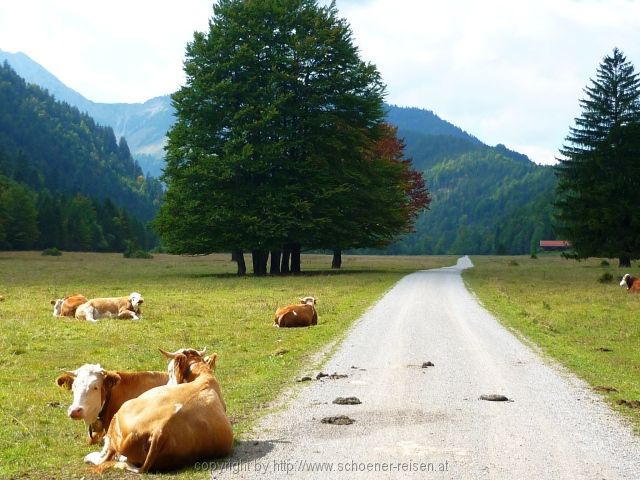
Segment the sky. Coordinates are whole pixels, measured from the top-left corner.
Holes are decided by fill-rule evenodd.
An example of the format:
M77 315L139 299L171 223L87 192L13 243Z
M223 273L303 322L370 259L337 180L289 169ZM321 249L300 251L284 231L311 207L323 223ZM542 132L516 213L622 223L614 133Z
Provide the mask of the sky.
M640 71L640 0L336 0L339 13L350 25L362 59L377 66L387 87L386 101L395 105L427 109L492 146L499 143L529 156L535 163L553 164L575 118L580 115L579 99L585 97L583 88L589 85L604 57L618 47ZM182 64L186 44L192 40L194 31L207 31L213 0L111 0L105 3L88 0L0 0L0 50L25 53L73 89L95 102L139 102L175 91L184 83Z

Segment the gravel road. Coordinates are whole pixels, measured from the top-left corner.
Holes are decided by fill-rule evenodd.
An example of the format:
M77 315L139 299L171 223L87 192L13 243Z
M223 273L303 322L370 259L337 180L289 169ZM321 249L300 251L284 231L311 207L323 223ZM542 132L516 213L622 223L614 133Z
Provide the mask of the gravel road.
M403 279L358 321L340 347L324 367L322 372L344 374L348 377L315 379L299 385L282 409L265 417L250 439L242 439L231 458L214 465L201 464L202 469L211 469L211 478L332 478L515 479L640 479L640 438L585 384L523 344L492 317L465 288L459 272L473 266L467 257L462 257L455 267L413 273ZM322 424L322 418L344 415L354 420L353 425ZM336 397L358 397L359 405L334 405ZM495 393L513 401L484 401L478 397ZM425 361L434 364L423 369Z

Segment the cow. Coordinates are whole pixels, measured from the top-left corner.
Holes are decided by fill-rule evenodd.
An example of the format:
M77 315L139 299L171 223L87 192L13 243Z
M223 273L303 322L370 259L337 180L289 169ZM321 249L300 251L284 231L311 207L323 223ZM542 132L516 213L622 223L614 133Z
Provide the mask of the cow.
M278 308L275 314L274 322L274 326L281 327L307 327L313 325L317 325L317 313L315 309L316 299L313 297L308 296L300 299L301 303Z
M133 292L127 297L96 298L89 300L78 307L75 314L75 319L83 319L92 322L97 322L98 319L116 317L122 319L129 319L138 320L141 313L140 306L144 301L142 294Z
M53 306L53 317L74 317L77 309L79 306L88 301L88 300L84 295L80 294L72 294L60 299L51 300L50 302Z
M233 434L230 422L226 415L218 382L213 374L217 356L215 354L203 359L180 350L171 354L172 377L177 384L154 388L125 403L113 418L107 433L102 451L89 453L85 458L86 463L97 465L100 472L117 465L137 473L173 470L192 464L199 459L229 455L233 445ZM115 464L114 459L123 462L126 457L126 464Z
M150 371L134 372L104 370L99 364L86 364L73 371L65 372L56 378L56 384L73 392L73 400L67 411L69 418L76 420L84 420L88 428L88 444L100 443L106 432L114 415L127 400L131 399L152 388L167 384L170 376L165 372Z
M633 276L627 273L622 278L620 285L622 287L626 286L628 293L640 293L640 278L633 277Z

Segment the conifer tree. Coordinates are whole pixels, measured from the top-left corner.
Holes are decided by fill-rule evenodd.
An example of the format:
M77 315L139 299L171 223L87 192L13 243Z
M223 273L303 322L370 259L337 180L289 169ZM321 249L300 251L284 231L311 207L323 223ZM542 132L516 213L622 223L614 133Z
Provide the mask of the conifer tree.
M640 80L632 65L616 47L611 56L606 56L597 71L596 77L584 90L587 98L580 100L582 114L571 128L564 147L560 151L563 157L555 170L558 177L556 209L556 230L572 243L575 258L598 256L618 258L620 267L628 267L632 258L640 258L640 222L636 211L640 203L640 142L638 138L640 117Z

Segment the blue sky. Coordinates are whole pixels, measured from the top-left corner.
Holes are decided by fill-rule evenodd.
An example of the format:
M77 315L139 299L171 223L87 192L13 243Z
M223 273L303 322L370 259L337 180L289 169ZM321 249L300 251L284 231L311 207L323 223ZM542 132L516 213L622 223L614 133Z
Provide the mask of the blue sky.
M624 0L445 0L337 0L338 11L350 24L362 58L377 65L387 85L389 103L428 109L491 145L499 143L526 154L537 163L553 163L575 117L580 113L578 102L604 56L618 46L635 66L640 69L640 1ZM84 0L18 0L0 2L0 49L11 52L22 51L87 98L99 102L139 102L174 91L183 83L182 62L185 44L191 40L194 31L206 31L212 11L212 0L112 0L103 3Z

